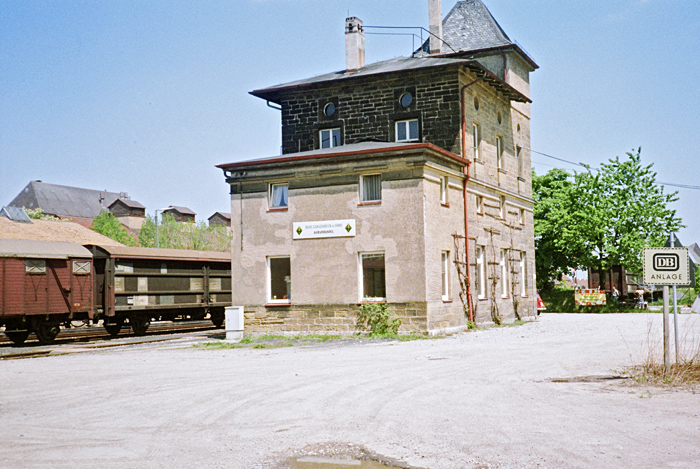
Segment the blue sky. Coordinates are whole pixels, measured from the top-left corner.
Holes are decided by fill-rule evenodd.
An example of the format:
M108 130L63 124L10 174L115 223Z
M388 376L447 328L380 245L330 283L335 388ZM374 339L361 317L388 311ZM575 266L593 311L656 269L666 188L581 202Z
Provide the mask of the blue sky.
M127 193L146 206L149 213L169 205L188 205L202 221L216 211L229 211L228 189L216 164L276 155L280 147L280 116L248 91L344 68L344 19L349 14L361 18L366 25L428 26L427 0L365 0L107 1L54 1L0 0L0 206L9 203L30 180ZM532 111L532 150L593 166L641 146L643 163L653 164L659 181L700 187L700 168L694 136L700 131L698 80L700 69L697 48L700 43L700 3L693 0L530 0L484 0L506 33L533 56L541 68L531 75ZM367 35L367 63L410 54L415 41L409 36ZM680 200L674 206L688 227L679 234L684 243L700 242L700 190L678 189ZM574 166L533 153L533 163L539 175L555 166L574 171ZM451 9L455 0L443 0L443 15Z

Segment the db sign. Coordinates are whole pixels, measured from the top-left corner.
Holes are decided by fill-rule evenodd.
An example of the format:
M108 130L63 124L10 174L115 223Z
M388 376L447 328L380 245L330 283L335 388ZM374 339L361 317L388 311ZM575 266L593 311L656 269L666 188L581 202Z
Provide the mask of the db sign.
M660 285L689 285L690 283L688 252L687 248L646 248L644 251L644 281L647 284Z

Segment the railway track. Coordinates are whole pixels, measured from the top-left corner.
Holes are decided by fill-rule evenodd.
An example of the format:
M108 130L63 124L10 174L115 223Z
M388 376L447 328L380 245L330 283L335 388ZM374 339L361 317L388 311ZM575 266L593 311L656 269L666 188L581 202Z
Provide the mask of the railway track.
M116 337L111 337L101 325L79 326L66 329L62 328L53 344L46 346L39 343L34 334L30 334L26 342L21 346L15 346L5 334L0 334L0 351L11 352L7 349L20 350L30 354L35 350L34 355L41 355L44 348L48 347L52 348L73 344L97 342L103 341L108 343L117 341L117 345L124 345L123 341L118 340L127 338L140 339L138 343L155 339L161 340L162 336L195 332L217 330L210 320L193 321L189 320L173 322L168 321L158 322L152 322L145 335L140 337L136 336L128 325L123 327ZM5 358L6 353L0 353L0 359Z

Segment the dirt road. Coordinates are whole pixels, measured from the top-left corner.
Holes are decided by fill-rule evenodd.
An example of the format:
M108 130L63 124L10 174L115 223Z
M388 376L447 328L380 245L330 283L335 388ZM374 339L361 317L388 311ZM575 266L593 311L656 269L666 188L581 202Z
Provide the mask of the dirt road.
M654 338L660 339L661 314L574 315L546 314L533 324L471 332L439 340L263 349L200 349L151 344L69 355L0 362L0 467L131 468L277 468L281 460L315 445L354 445L416 467L442 469L482 467L651 467L700 468L700 393L630 385L629 380L603 379L619 374L625 367L646 360L648 327L655 327ZM680 329L700 343L700 315L683 315Z

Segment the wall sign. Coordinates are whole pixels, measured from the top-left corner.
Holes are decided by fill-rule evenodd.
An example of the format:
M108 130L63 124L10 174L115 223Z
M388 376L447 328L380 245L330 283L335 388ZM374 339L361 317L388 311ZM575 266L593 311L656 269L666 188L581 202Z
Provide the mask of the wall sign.
M647 284L660 285L686 285L690 284L690 275L687 248L644 248L644 281Z
M337 220L323 221L303 222L293 223L293 239L311 239L322 238L345 237L355 237L355 219Z

